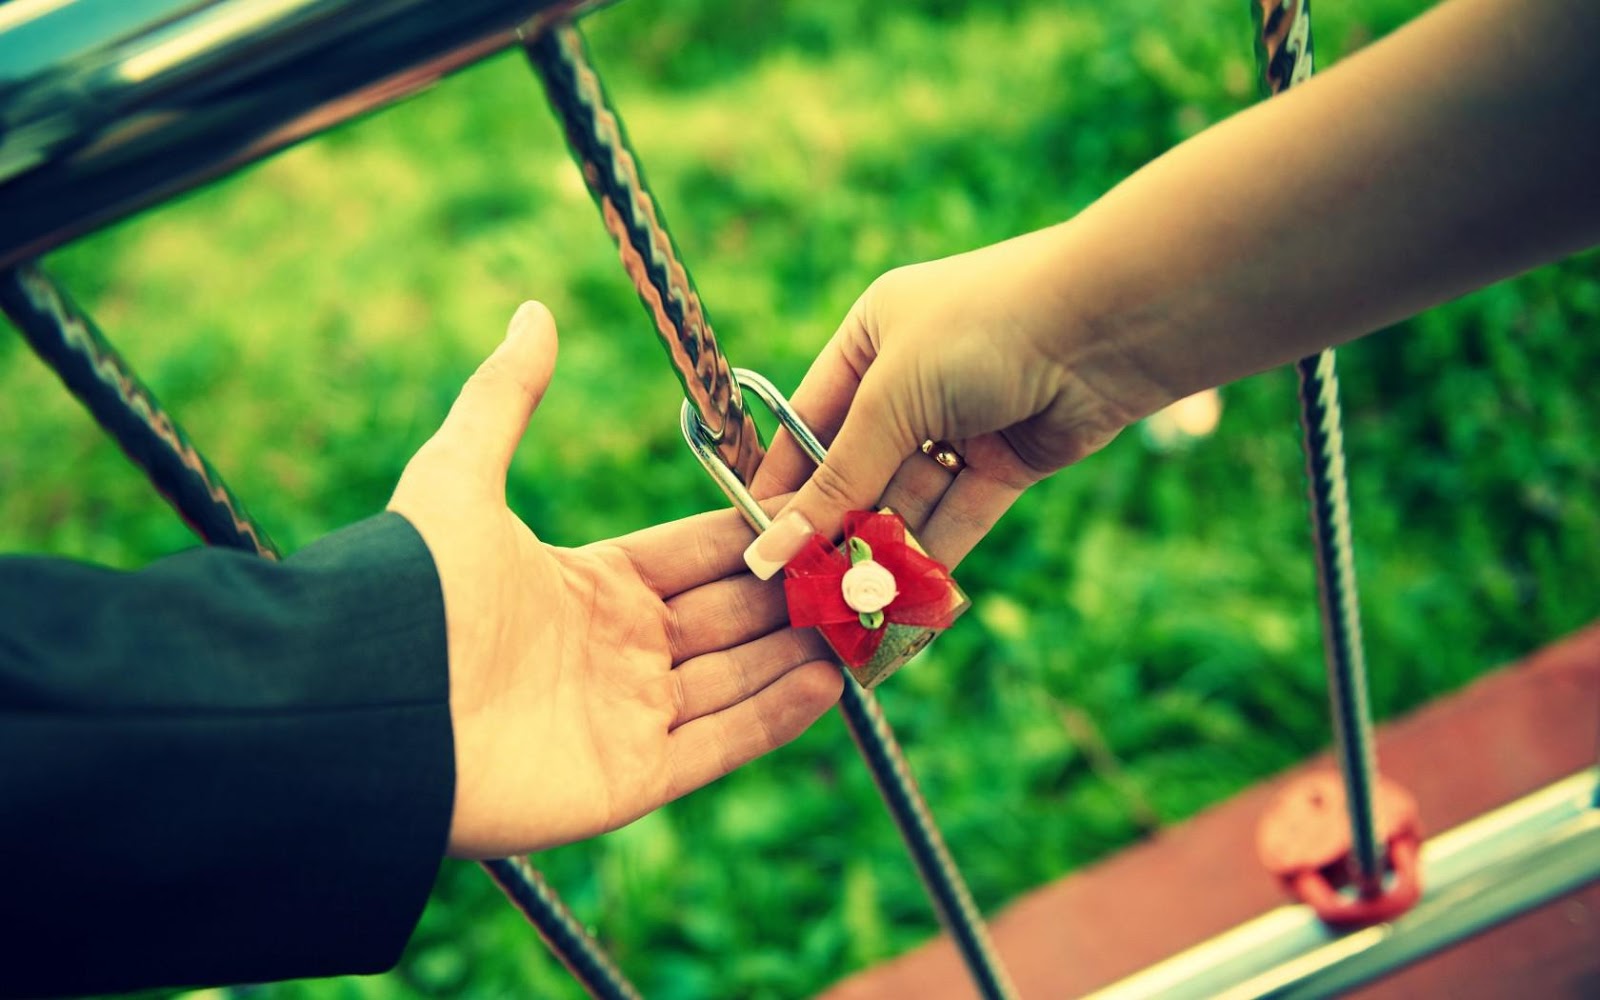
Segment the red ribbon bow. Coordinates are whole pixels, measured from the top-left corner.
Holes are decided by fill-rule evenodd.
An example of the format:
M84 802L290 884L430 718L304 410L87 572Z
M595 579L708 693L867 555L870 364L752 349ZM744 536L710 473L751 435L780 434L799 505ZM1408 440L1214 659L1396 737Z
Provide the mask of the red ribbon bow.
M871 558L894 576L897 594L882 610L885 622L941 630L949 627L964 601L947 568L907 543L905 522L899 514L853 511L845 514L845 539L858 538L871 548ZM870 661L881 643L886 627L869 628L862 624L860 614L845 602L841 581L851 567L850 558L818 533L785 566L785 591L792 625L799 627L816 626L837 653L848 665L861 666Z

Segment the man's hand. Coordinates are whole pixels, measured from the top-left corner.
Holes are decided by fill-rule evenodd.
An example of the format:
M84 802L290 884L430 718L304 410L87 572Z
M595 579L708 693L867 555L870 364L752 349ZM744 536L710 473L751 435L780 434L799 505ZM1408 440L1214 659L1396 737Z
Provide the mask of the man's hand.
M788 629L781 587L746 575L740 554L752 535L734 511L719 511L572 550L545 545L505 504L505 479L511 457L549 381L558 351L554 320L542 305L527 302L514 315L506 340L469 380L440 430L408 464L389 506L413 523L434 556L443 592L448 632L451 713L454 725L457 782L449 852L460 857L493 857L531 851L612 830L798 736L839 698L842 677L815 636Z

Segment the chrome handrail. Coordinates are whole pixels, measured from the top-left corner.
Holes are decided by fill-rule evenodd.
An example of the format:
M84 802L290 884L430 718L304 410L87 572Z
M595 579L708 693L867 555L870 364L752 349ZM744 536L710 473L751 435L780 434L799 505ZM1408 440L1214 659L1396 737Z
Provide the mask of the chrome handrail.
M10 0L0 3L0 268L13 266L99 227L349 119L423 89L447 74L515 43L518 32L593 4L582 0Z
M1088 1000L1311 1000L1342 994L1600 878L1600 770L1591 767L1431 839L1422 849L1422 866L1426 895L1415 909L1393 921L1346 933L1327 927L1307 905L1281 907L1093 994Z

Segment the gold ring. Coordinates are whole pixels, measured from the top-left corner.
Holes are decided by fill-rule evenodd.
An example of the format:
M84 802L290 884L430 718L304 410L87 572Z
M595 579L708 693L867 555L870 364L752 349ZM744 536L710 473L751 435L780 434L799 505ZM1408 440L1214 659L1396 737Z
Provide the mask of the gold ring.
M960 453L947 441L925 440L920 447L921 452L931 458L940 465L951 472L959 474L966 465L966 461Z

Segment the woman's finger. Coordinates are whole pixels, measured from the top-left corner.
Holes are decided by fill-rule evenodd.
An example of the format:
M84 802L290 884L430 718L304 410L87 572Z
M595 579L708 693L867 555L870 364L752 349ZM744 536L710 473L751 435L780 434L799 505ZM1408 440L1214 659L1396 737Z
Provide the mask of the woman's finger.
M847 511L874 508L900 464L915 453L920 442L899 416L897 388L901 374L878 365L868 371L824 462L814 472L769 526L745 552L745 560L754 574L763 579L771 578L806 542L813 533L836 539Z
M953 569L994 526L1021 494L1024 488L998 480L970 466L957 475L940 499L917 536L931 556Z
M892 509L903 517L911 531L920 541L924 526L955 478L955 474L928 456L919 452L906 459L895 473L884 492L879 504Z
M790 399L791 405L818 439L826 445L831 442L843 424L870 360L858 346L867 340L860 330L856 309L850 314L813 363ZM780 430L752 482L752 495L762 498L795 490L810 477L817 465L786 430Z

